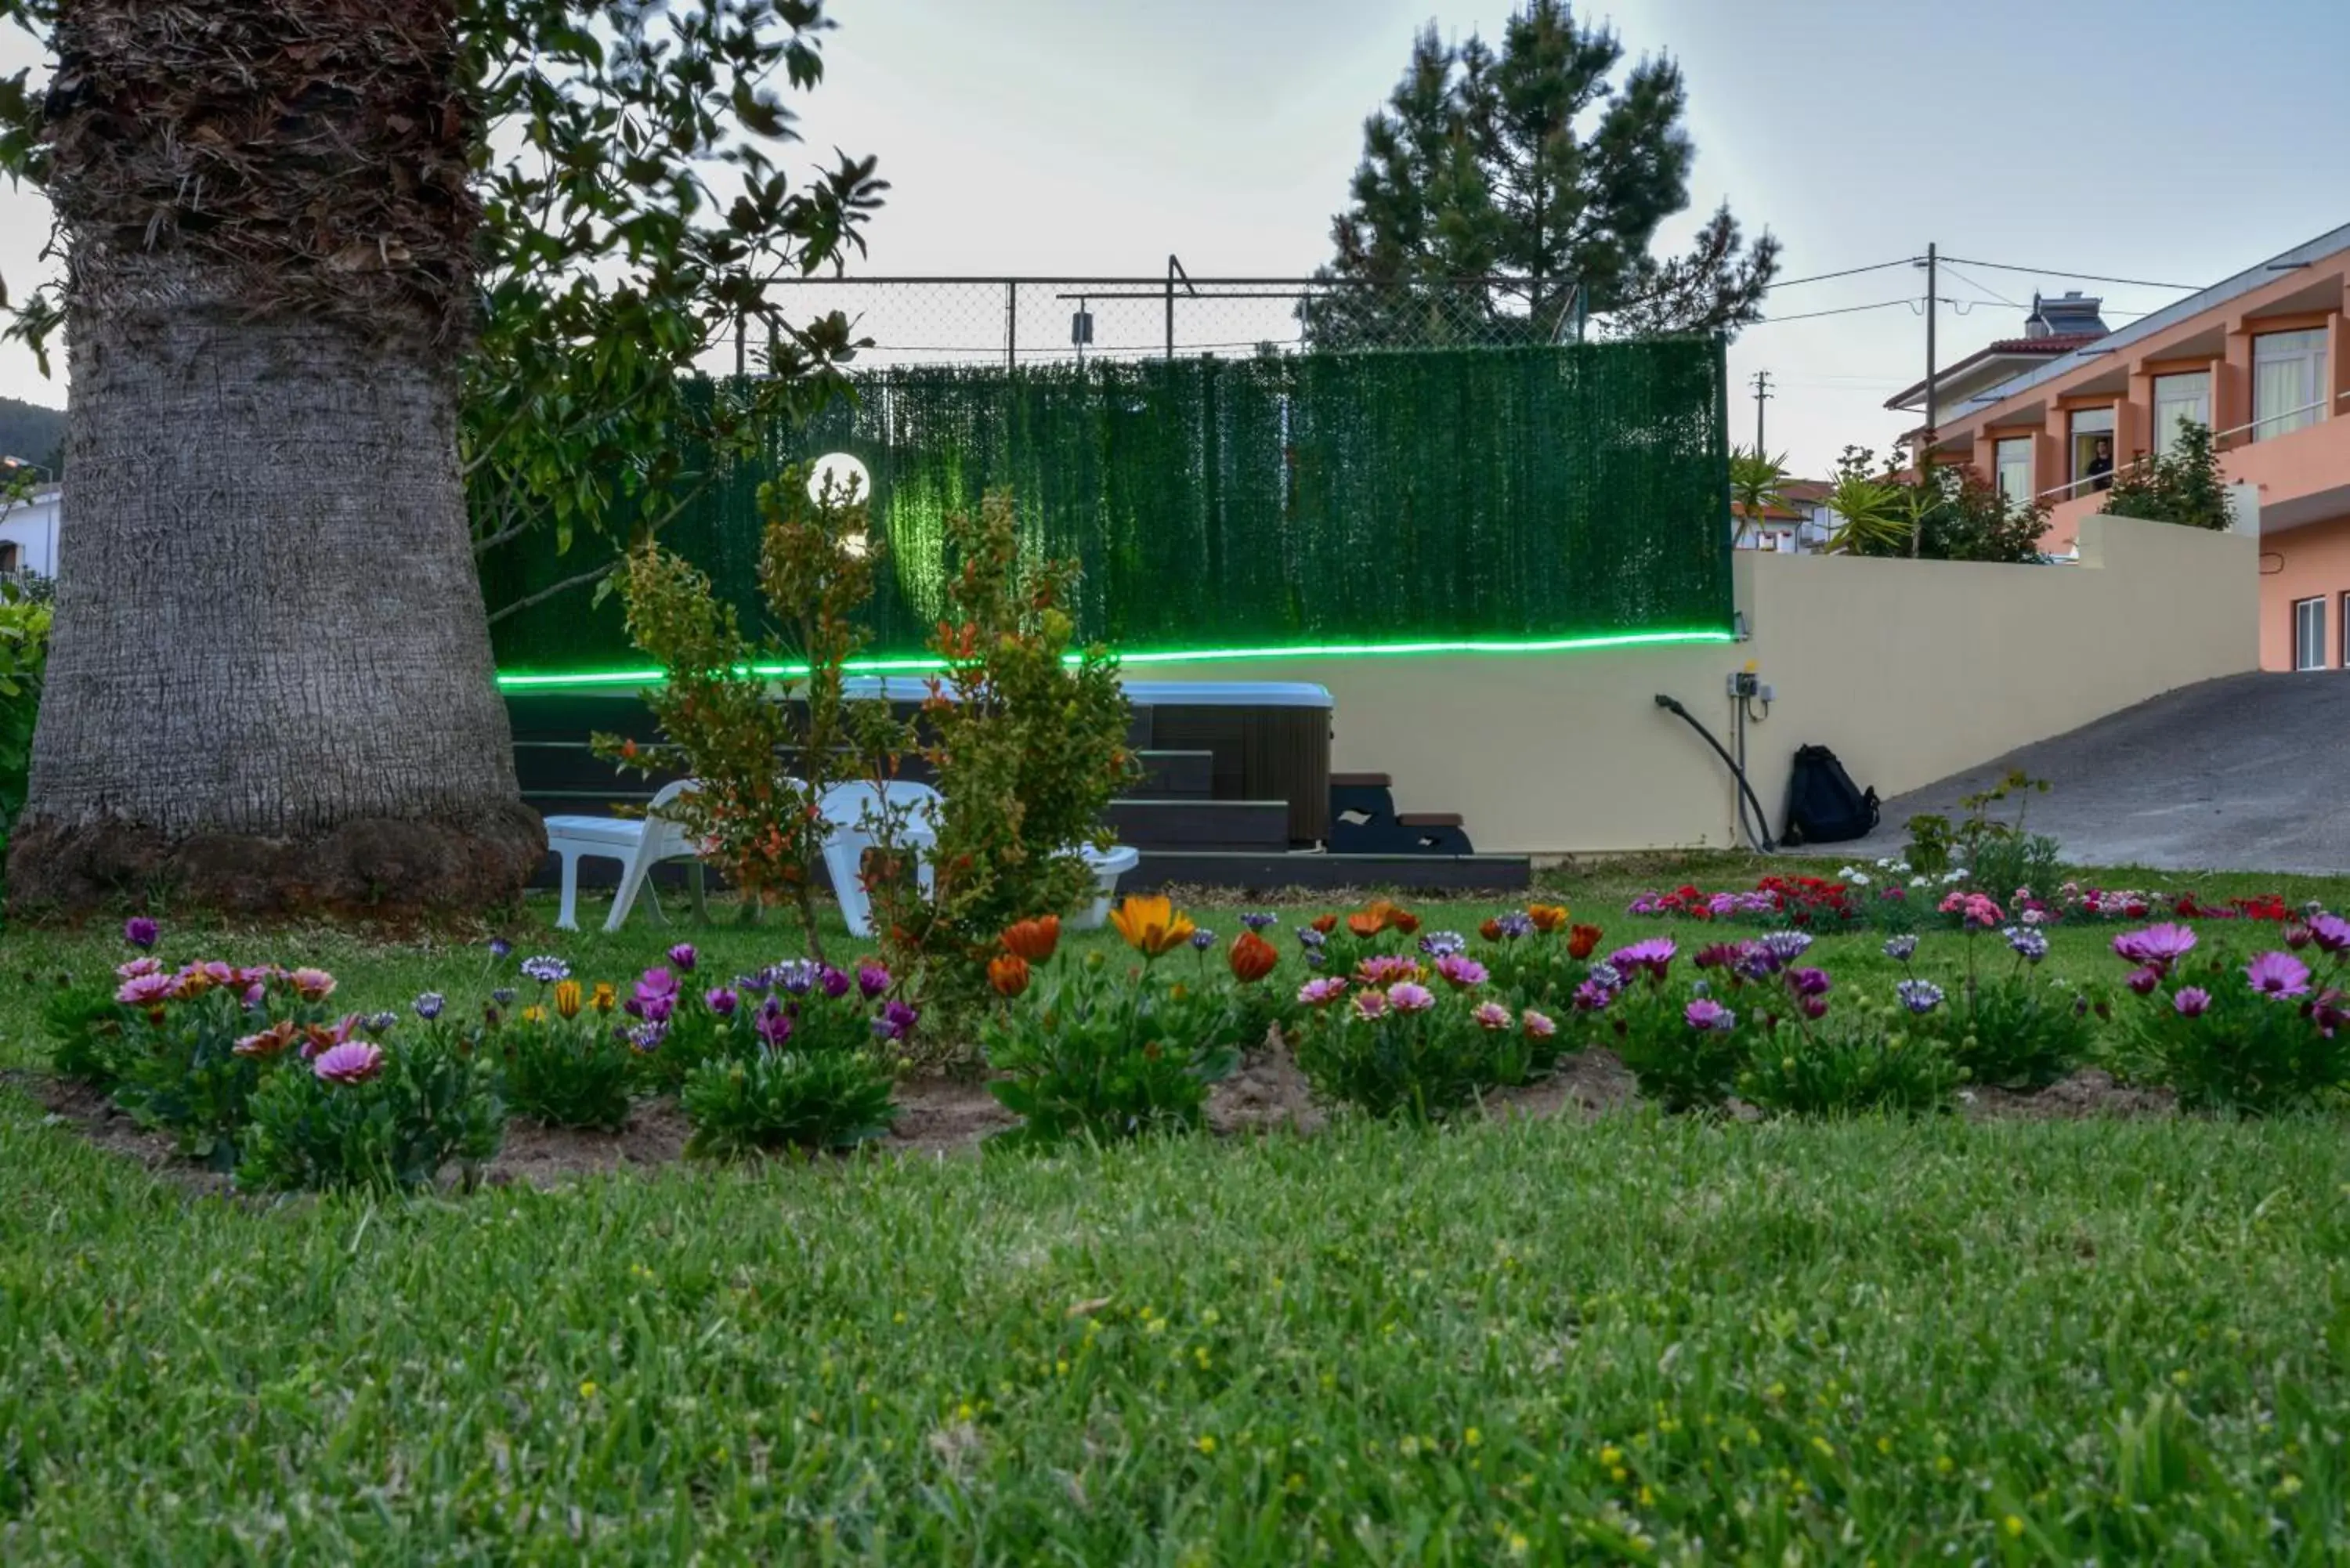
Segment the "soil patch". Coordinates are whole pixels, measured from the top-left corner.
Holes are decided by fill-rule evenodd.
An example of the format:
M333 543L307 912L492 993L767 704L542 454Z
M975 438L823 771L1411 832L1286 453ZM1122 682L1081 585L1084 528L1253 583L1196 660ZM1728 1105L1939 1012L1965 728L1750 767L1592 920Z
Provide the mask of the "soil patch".
M1205 1116L1211 1130L1224 1136L1284 1129L1310 1134L1326 1123L1326 1111L1315 1102L1311 1087L1286 1045L1273 1042L1247 1054L1234 1072L1211 1088Z
M1498 1119L1550 1119L1565 1115L1589 1116L1627 1106L1637 1099L1637 1087L1631 1074L1612 1052L1596 1046L1562 1060L1552 1076L1534 1084L1501 1091L1486 1099L1488 1114Z
M2124 1085L2102 1069L2084 1069L2042 1090L2026 1094L1996 1088L1975 1089L1960 1102L1966 1114L1975 1119L2063 1120L2106 1116L2157 1116L2176 1115L2176 1096L2168 1089Z

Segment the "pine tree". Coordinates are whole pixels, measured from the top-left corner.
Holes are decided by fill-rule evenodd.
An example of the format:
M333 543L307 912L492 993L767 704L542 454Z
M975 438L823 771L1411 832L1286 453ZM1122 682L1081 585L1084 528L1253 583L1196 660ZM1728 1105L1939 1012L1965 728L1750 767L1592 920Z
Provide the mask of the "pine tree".
M1778 243L1766 233L1749 248L1726 204L1711 218L1687 256L1659 261L1650 249L1660 224L1687 207L1694 147L1683 126L1687 94L1679 68L1666 57L1639 60L1618 88L1613 78L1625 52L1613 30L1578 24L1565 0L1533 0L1507 22L1498 52L1478 36L1449 47L1431 26L1416 38L1410 62L1387 106L1365 122L1365 155L1351 182L1351 206L1333 219L1334 261L1317 275L1337 285L1302 311L1309 337L1318 348L1557 340L1572 332L1575 311L1607 314L1618 333L1726 329L1758 319L1761 296L1777 267ZM1499 275L1512 281L1473 288L1444 286L1451 280Z

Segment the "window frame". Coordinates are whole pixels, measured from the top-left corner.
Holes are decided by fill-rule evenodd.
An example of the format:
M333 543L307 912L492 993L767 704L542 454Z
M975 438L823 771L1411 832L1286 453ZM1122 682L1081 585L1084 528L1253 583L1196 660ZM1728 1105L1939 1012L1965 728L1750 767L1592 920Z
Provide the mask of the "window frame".
M2033 438L2029 435L1993 438L1993 470L1994 484L2005 498L2019 504L2030 505L2035 496L2036 477L2033 472ZM2021 494L2008 493L2004 478L2010 466L2004 453L2011 447L2020 447L2022 451L2021 467L2023 478L2023 491Z
M2329 596L2320 595L2295 599L2291 604L2292 618L2293 669L2295 673L2328 670L2325 615ZM2304 642L2303 626L2304 612L2314 608L2315 613L2314 635ZM2314 662L2303 662L2304 650L2314 652Z
M2112 469L2103 477L2109 481L2121 471L2121 457L2117 441L2118 404L2110 402L2100 405L2091 405L2066 410L2066 494L2074 498L2095 487L2086 470L2091 458L2085 458L2083 445L2085 441L2093 450L2095 441L2102 437L2113 444ZM2085 416L2094 421L2103 419L2102 428L2094 422L2085 429L2079 422Z
M2251 439L2253 442L2280 438L2326 421L2333 411L2327 396L2327 335L2325 329L2303 327L2253 334L2250 366ZM2261 372L2265 365L2301 363L2310 366L2309 382L2316 389L2315 397L2297 403L2292 412L2266 416L2260 410ZM2262 346L2285 339L2299 339L2303 346L2298 353L2263 360Z
M2151 379L2149 410L2155 456L2168 456L2175 442L2167 438L2164 413L2166 406L2190 401L2199 407L2200 411L2194 421L2208 429L2212 429L2213 374L2209 369L2201 370L2184 370L2158 374ZM2199 393L2192 399L2164 399L2164 384L2197 379L2202 384Z

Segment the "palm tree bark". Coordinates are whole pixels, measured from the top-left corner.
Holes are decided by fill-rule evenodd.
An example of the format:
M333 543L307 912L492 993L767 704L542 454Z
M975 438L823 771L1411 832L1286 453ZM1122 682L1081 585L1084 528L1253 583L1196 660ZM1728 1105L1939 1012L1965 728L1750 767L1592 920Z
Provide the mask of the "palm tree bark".
M80 909L147 890L233 909L478 908L511 899L540 861L544 830L520 800L470 545L457 445L457 365L473 304L470 246L479 214L463 161L476 130L458 93L454 0L221 0L199 8L121 0L67 0L56 28L60 64L50 99L51 192L68 239L71 524L63 533L55 628L26 811L8 849L8 902L16 910Z

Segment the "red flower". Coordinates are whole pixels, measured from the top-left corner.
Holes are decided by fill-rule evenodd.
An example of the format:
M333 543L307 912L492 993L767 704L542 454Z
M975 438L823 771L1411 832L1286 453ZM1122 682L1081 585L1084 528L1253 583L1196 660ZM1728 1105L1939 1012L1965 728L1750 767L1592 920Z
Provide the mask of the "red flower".
M1002 944L1008 952L1031 963L1040 963L1051 960L1056 949L1060 928L1058 917L1053 914L1016 922L1002 933Z
M1590 925L1575 925L1571 929L1567 948L1570 958L1578 961L1586 960L1596 949L1602 937L1601 928Z
M1030 982L1030 972L1028 963L1017 955L1006 953L991 960L988 965L988 975L991 985L999 994L1008 998L1017 997L1026 990Z
M1234 977L1244 985L1261 981L1277 966L1279 954L1276 950L1253 931L1244 931L1233 943L1228 954L1228 961Z

